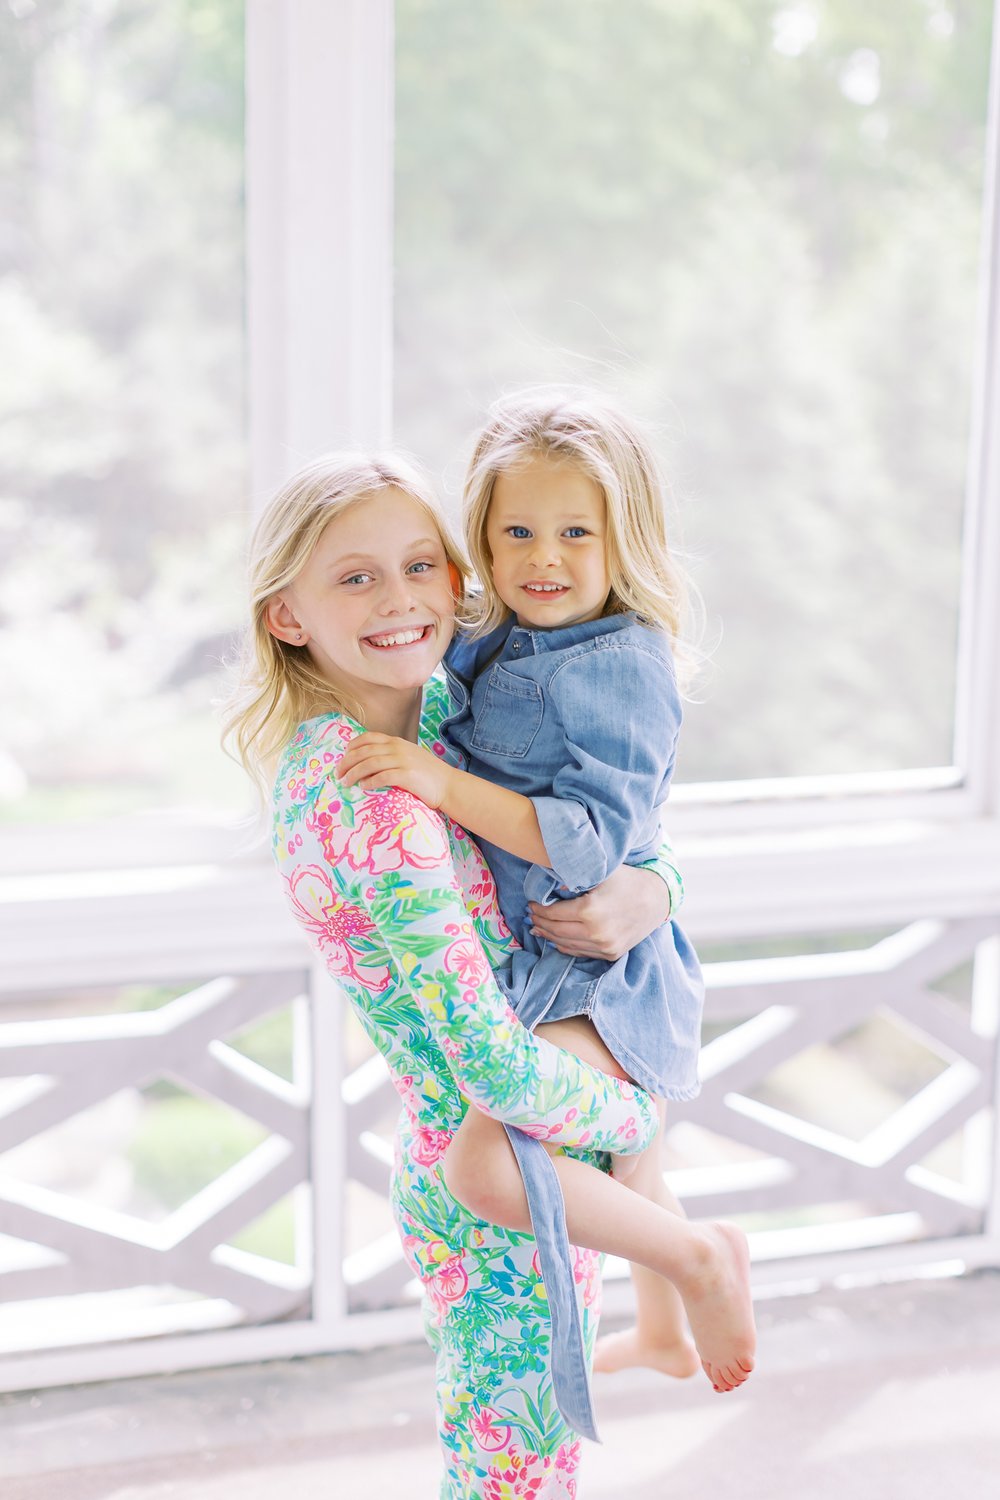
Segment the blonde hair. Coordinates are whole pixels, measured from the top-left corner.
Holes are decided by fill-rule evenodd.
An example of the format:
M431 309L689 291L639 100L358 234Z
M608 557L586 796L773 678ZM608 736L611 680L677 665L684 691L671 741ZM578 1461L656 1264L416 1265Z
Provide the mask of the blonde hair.
M577 464L599 485L607 505L606 556L611 589L604 615L633 612L644 622L665 631L681 660L688 657L679 637L690 586L668 543L665 512L666 486L650 445L635 423L597 394L528 389L500 399L491 407L471 459L465 485L463 513L466 545L483 593L465 611L474 635L482 635L506 619L511 611L496 591L486 528L496 476L540 454Z
M302 720L323 713L346 713L363 723L361 706L349 700L315 667L307 647L284 642L271 633L266 618L267 605L276 593L293 582L308 562L327 524L359 503L388 488L400 489L423 508L441 537L447 559L456 568L463 585L469 568L448 527L429 482L414 465L400 456L334 453L317 459L294 475L273 498L257 523L250 542L248 572L250 618L244 634L236 684L223 707L223 744L239 760L265 797L280 753Z

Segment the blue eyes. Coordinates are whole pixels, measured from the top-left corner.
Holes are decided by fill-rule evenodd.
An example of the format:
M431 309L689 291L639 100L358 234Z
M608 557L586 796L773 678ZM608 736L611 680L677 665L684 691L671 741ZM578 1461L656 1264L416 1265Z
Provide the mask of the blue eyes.
M341 583L345 586L354 585L362 585L373 581L373 575L366 572L360 572L342 579ZM434 569L435 563L428 561L417 561L406 568L407 574L420 576Z
M513 539L518 540L529 539L532 535L531 531L523 526L515 525L507 528L507 534ZM566 528L563 534L571 539L579 539L589 534L586 528L578 526L572 526Z

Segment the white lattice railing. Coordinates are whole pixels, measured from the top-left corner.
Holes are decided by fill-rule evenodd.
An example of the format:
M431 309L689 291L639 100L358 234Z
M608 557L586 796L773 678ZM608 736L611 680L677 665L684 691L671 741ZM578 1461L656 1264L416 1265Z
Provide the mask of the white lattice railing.
M997 1063L997 924L986 918L961 921L916 923L864 949L708 964L707 1028L726 1028L702 1049L702 1095L692 1103L675 1107L667 1144L676 1162L701 1156L701 1162L676 1166L670 1180L690 1213L700 1216L749 1216L755 1263L786 1276L789 1261L805 1272L809 1257L839 1255L841 1273L863 1252L884 1246L893 1260L976 1253L970 1239L986 1234L994 1154L991 1116ZM802 1053L830 1046L875 1017L890 1017L937 1067L934 1077L884 1110L878 1123L859 1139L754 1097L779 1069L791 1070ZM349 1175L370 1188L385 1193L390 1161L386 1141L370 1127L394 1097L375 1058L348 1076L345 1088ZM380 1263L363 1276L364 1255L358 1253L351 1281L355 1306L377 1306L405 1281L403 1266ZM961 965L969 966L967 1004L935 990L933 985ZM812 1071L832 1091L843 1076L832 1053L824 1071L822 1058ZM952 1140L952 1176L922 1163ZM833 1204L839 1210L824 1222L810 1223L811 1216ZM866 1082L863 1061L851 1069L861 1090ZM770 1219L783 1221L783 1227L752 1228ZM853 1103L845 1099L842 1113L849 1124ZM712 1149L706 1154L704 1132L710 1132Z
M0 933L12 955L0 1003L0 1389L315 1351L416 1335L417 1311L386 1204L396 1099L379 1058L367 1055L327 978L314 972L263 871L230 889L214 877L129 897L123 959L121 904L89 904L77 930L29 901ZM909 923L844 951L775 952L710 965L701 1097L673 1113L668 1145L675 1185L691 1213L740 1215L751 1233L758 1284L881 1271L916 1262L999 1263L995 1213L997 1022L1000 975L996 918L979 915ZM163 1083L218 1110L203 1126L204 1179L185 1199L155 1212L129 1192L127 1171L111 1188L96 1169L52 1184L51 1163L106 1110L104 1156L125 1154L106 1132L120 1103ZM104 976L116 983L172 980L177 993L157 1010L87 1016L87 994ZM239 1036L276 1013L284 1017L290 1060L286 1076L247 1056ZM232 1243L249 1226L291 1199L292 1234L283 1254L253 1252ZM237 1116L249 1133L236 1159L212 1172L213 1132ZM76 1014L38 1021L32 1011L56 990ZM43 924L64 933L59 951L29 950ZM887 1083L886 1060L904 1057Z
M20 1242L20 1250L8 1247L0 1294L6 1304L144 1287L170 1287L216 1304L198 1309L198 1322L277 1319L307 1303L310 1279L307 1267L289 1266L233 1248L227 1240L309 1179L309 1088L288 1082L226 1044L226 1038L279 1008L302 1002L305 972L211 981L150 1012L0 1025L0 1073L8 1095L0 1123L0 1158L121 1092L164 1079L229 1107L265 1129L266 1139L159 1223L86 1201L87 1181L77 1182L81 1195L49 1188L0 1171L0 1220L5 1235ZM184 1326L185 1305L161 1308L158 1324L163 1330ZM148 1332L155 1324L149 1310L143 1322Z

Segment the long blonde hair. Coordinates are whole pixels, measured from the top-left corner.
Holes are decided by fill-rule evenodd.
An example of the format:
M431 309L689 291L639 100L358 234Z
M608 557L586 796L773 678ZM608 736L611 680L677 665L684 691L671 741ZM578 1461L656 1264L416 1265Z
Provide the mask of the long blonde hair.
M448 527L429 482L409 460L393 455L334 453L320 457L294 475L273 498L259 520L251 538L248 563L249 622L244 633L237 681L223 708L223 744L239 760L265 796L279 755L301 721L321 713L346 713L363 722L361 706L348 700L315 666L307 647L291 644L272 635L266 619L267 604L278 591L292 583L306 565L325 528L335 518L380 491L396 487L422 506L440 535L448 559L464 584L469 569Z
M466 545L483 593L469 603L465 616L475 636L486 633L507 618L511 610L498 595L493 580L493 562L487 538L488 514L497 475L541 454L578 464L601 488L607 511L606 554L611 591L604 615L635 612L644 622L664 630L683 661L688 658L680 636L690 585L668 542L665 508L667 488L648 440L633 422L603 397L590 393L529 389L501 398L491 407L473 453L465 482L463 510Z

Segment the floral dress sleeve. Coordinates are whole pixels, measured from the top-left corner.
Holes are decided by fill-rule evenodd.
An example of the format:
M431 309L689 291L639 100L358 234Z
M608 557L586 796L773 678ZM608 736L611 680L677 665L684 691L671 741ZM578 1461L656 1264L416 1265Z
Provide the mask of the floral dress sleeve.
M319 787L306 827L321 844L315 851L353 913L353 941L359 969L372 976L385 965L385 989L400 979L444 1057L459 1090L479 1110L531 1134L569 1147L629 1154L642 1150L657 1130L654 1104L643 1090L594 1069L525 1029L499 990L461 895L443 819L410 794L395 788L374 792L342 787L331 770Z
M654 857L638 863L637 868L647 869L656 874L663 880L667 887L669 895L669 906L668 919L674 918L683 903L685 891L683 878L676 862L676 856L669 840L665 835Z

